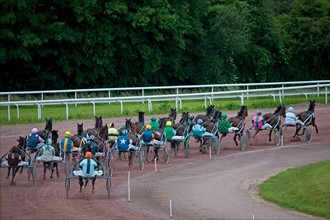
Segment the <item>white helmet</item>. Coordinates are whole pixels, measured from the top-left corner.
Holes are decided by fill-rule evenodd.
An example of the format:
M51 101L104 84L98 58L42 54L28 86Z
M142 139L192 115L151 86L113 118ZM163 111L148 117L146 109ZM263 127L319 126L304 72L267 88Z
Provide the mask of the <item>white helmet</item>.
M288 112L293 112L294 111L293 107L289 107L288 110Z
M203 120L202 119L198 119L197 122L198 124L202 124L203 122Z

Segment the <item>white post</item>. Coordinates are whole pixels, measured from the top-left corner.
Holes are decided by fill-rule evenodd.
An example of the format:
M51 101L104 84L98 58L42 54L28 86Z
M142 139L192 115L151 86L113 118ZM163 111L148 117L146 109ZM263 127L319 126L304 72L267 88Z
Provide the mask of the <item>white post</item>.
M172 203L170 199L170 218L172 218Z
M254 214L253 213L252 219L255 220Z
M158 158L154 158L155 169L155 173L157 173L157 161L156 163L157 159Z
M283 133L281 136L281 148L283 148Z
M212 154L211 150L211 146L209 146L209 158L211 161L211 154ZM209 141L211 141L210 139Z
M130 171L128 171L128 202L132 201L130 199Z

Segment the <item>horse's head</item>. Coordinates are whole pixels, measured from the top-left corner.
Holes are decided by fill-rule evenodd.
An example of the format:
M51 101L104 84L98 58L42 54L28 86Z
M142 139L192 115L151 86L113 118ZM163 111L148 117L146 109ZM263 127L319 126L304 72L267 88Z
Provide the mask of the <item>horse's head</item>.
M45 118L46 122L46 123L44 131L49 134L50 134L50 133L52 130L52 118Z
M213 121L215 121L215 122L221 119L222 116L222 112L218 109L216 109L213 116Z
M213 116L214 112L214 105L211 105L207 107L206 111L206 115L210 117Z
M315 106L315 100L316 102L315 98L312 102L312 100L309 100L310 104L309 105L308 111L310 112L314 112Z
M19 147L21 149L25 149L26 145L26 139L24 137L20 136L19 135L19 139L17 139L18 143L17 147Z
M169 120L165 117L161 117L163 118L159 118L158 123L159 121L160 127L159 125L159 130L163 130L166 124L166 122Z
M100 129L99 136L102 140L107 140L108 138L108 126L106 125L104 127L103 125Z
M285 118L286 116L286 107L283 105L281 105L281 110L280 108L279 115L280 115Z
M238 113L237 117L245 119L248 115L248 111L247 106L243 105L242 104L240 111Z
M95 116L95 127L96 129L100 129L102 126L103 125L102 116L99 117Z
M177 113L176 108L171 108L168 118L172 121L175 121L177 116Z
M59 130L52 130L51 132L51 136L52 142L53 144L57 144L58 136L59 138L58 131Z
M184 112L183 111L182 116L179 122L181 124L187 124L189 119L189 112Z
M144 112L139 112L138 114L139 122L144 124Z
M82 135L83 131L84 131L83 127L83 123L79 124L78 122L77 125L77 135Z
M131 120L131 118L126 118L125 124L125 128L129 131L132 131L132 124L133 124Z

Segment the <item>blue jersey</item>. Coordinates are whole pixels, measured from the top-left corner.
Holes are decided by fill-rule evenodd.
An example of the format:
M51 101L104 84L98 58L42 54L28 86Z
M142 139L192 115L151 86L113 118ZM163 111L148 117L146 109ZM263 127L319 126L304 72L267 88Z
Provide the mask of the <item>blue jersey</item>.
M202 137L206 129L201 125L199 124L195 125L194 125L192 129L193 135L198 137Z
M61 141L61 149L66 153L71 153L71 148L73 148L73 143L71 139L69 138L63 138Z
M80 167L81 170L84 175L84 176L89 177L94 175L94 171L97 171L98 167L96 162L92 159L91 158L87 158L85 159L81 162L79 167Z
M152 141L152 135L153 135L152 131L147 130L143 132L143 134L142 138L144 143L148 143Z
M39 142L39 135L34 133L32 133L28 135L27 144L27 148L36 148Z
M120 136L117 138L117 142L118 150L121 151L127 151L129 147L130 143L130 138L126 136Z

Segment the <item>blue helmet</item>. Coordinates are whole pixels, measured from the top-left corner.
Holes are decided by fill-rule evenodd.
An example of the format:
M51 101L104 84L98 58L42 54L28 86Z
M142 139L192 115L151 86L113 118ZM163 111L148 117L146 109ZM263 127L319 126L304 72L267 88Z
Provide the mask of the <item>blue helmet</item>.
M92 141L96 140L95 139L95 137L96 136L92 135L88 138Z
M125 129L123 131L122 129L122 134L125 135L129 132Z

